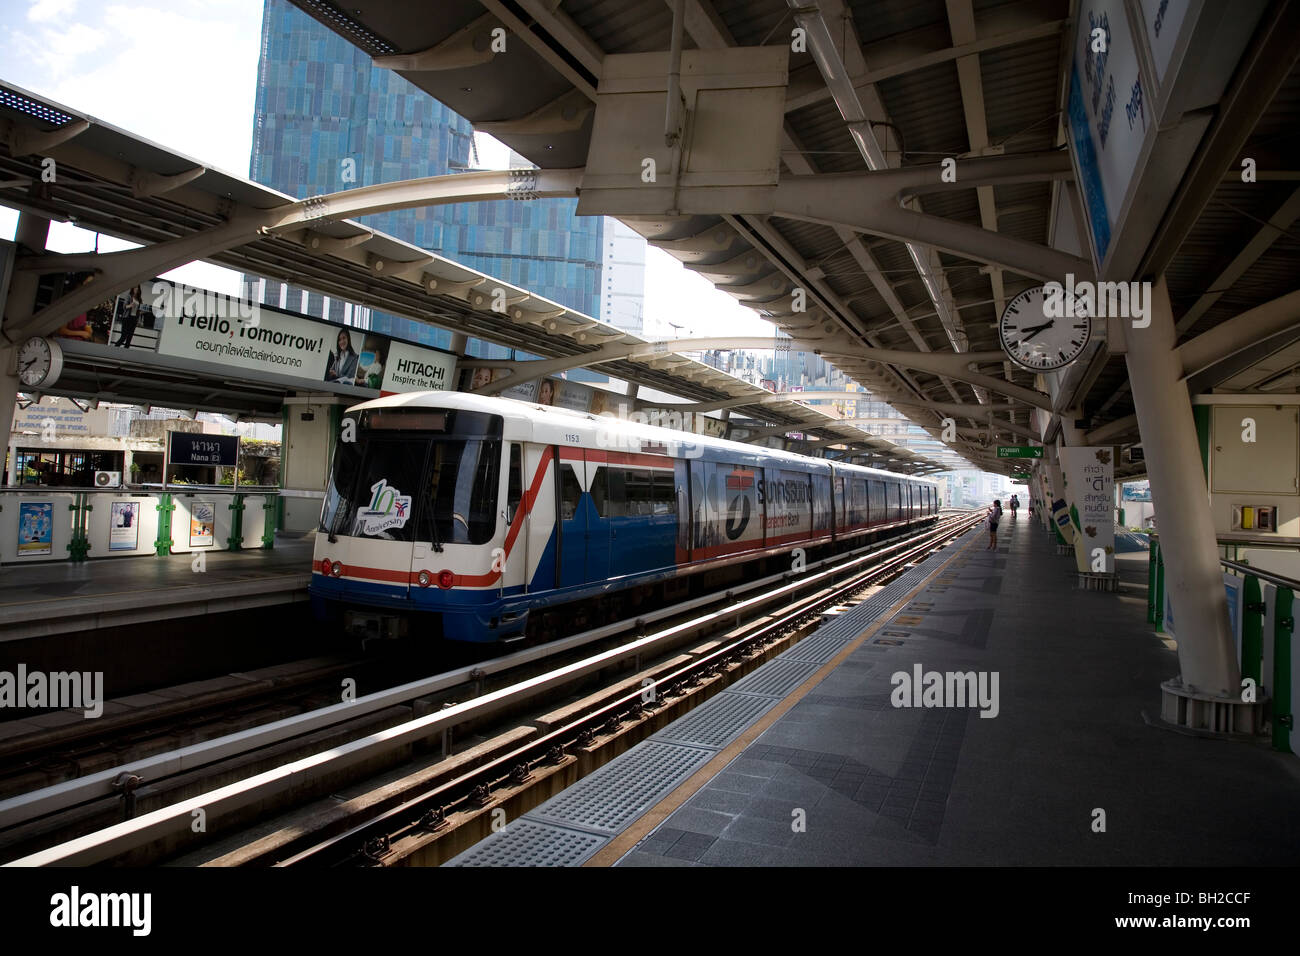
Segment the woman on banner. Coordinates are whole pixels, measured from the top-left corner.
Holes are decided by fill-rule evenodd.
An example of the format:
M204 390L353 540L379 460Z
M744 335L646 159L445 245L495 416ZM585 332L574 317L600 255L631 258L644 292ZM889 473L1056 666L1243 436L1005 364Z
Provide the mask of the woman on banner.
M337 351L330 353L325 380L331 382L346 384L353 384L357 370L358 360L358 354L352 349L351 336L347 331L340 329L336 343Z

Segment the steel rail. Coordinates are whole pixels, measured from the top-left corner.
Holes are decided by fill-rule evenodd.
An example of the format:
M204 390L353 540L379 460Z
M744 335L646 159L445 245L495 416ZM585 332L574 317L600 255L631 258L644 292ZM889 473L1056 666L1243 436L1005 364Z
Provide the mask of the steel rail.
M119 794L113 783L126 773L152 783L387 709L453 687L466 684L629 631L639 632L652 623L757 590L762 590L795 577L797 572L787 571L706 595L488 661L476 663L340 703L134 761L0 801L0 831L96 799ZM907 544L906 540L876 548L872 545L812 562L798 577L800 581L815 580L808 572L831 572L852 566L853 562L884 555Z
M918 555L933 551L936 544L952 539L980 521L983 515L965 518L927 531L911 549L832 587L828 593L812 595L780 617L756 630L632 691L462 775L354 827L297 852L274 865L281 867L305 865L333 866L361 859L371 864L397 840L443 828L447 814L461 806L486 804L494 787L520 784L542 762L556 763L573 747L585 746L593 737L592 727L609 729L661 703L665 696L677 696L684 685L696 685L704 674L713 674L743 654L748 647L777 636L820 607L830 605L865 586L871 580L891 573ZM646 693L653 686L653 703L646 701Z
M490 717L513 706L516 701L566 685L579 677L646 652L694 630L701 629L720 616L736 616L746 608L759 606L893 551L912 547L890 561L896 564L918 550L917 541L957 534L957 528L977 520L968 516L958 518L904 542L898 542L815 573L799 575L797 581L691 621L681 622L661 631L439 711L264 772L6 864L10 866L85 865L102 862L165 837L189 830L194 811L203 810L210 820L290 790L327 769L333 773L379 757L390 751L434 736L468 720ZM236 755L255 748L245 741L256 740L266 725L210 742L209 754ZM184 755L195 748L158 756L165 766L191 769L215 758L184 764ZM449 675L441 676L374 695L370 699L410 692L413 687L427 688L435 682L447 680ZM359 715L359 701L323 709L314 714L347 712L339 720ZM789 578L794 572L784 572L771 579ZM551 645L519 653L536 654ZM877 568L866 573L878 576L882 571ZM68 789L61 784L46 791ZM724 592L729 598L739 588ZM764 582L751 582L747 590ZM415 696L430 692L422 688Z

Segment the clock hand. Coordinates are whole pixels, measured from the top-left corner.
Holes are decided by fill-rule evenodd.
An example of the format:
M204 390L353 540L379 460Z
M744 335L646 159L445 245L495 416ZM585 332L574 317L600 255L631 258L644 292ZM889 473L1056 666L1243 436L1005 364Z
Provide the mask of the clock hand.
M1024 330L1027 334L1017 343L1017 346L1022 345L1041 332L1054 325L1054 320L1051 320L1046 323L1039 326Z

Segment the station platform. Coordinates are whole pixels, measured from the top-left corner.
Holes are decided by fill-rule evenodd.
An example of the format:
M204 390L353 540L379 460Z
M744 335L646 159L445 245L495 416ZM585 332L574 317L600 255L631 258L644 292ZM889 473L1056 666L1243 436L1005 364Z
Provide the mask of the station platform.
M22 565L9 563L0 566L0 643L74 632L306 601L315 533L278 534L273 549L206 552L203 572L194 570L192 553Z
M1209 739L1168 728L1159 721L1159 682L1178 672L1175 645L1146 624L1146 552L1118 556L1119 593L1076 589L1072 556L1057 556L1053 537L1023 516L1002 521L997 552L986 551L987 533L974 529L853 609L829 620L817 632L665 728L453 859L447 866L586 865L590 866L1081 865L1293 865L1300 852L1300 761L1259 742ZM985 707L893 707L894 673L912 674L918 664L924 672L981 672L989 676Z

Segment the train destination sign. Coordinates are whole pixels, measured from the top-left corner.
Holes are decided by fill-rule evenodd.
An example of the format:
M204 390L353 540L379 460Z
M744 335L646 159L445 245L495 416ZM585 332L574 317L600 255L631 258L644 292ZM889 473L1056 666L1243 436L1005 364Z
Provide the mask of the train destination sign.
M169 460L174 465L199 465L231 467L236 464L239 440L237 436L228 436L211 434L170 431L168 435L169 441Z
M1031 458L1038 459L1043 457L1043 448L1040 446L997 446L997 458L1001 459L1016 458Z

